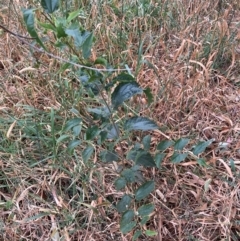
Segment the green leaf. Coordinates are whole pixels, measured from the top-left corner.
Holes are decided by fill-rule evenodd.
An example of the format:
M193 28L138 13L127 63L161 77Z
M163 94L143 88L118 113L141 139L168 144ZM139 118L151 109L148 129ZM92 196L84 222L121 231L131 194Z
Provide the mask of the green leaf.
M81 141L79 140L72 140L68 145L67 149L70 151L71 151L76 147L81 144Z
M231 158L229 161L230 163L231 170L234 172L236 172L235 162L234 159ZM206 163L206 165L207 165L207 164Z
M142 141L143 145L144 145L144 149L147 151L149 151L151 143L151 135L148 135L144 137Z
M90 54L91 54L91 50L93 41L93 33L90 33L84 42L82 46L82 50L83 56L85 59L89 58Z
M59 5L59 0L41 0L41 5L45 10L47 13L52 13L58 9Z
M137 222L136 221L132 221L130 222L125 225L120 226L120 231L124 234L128 233L129 232L136 226Z
M204 152L207 147L213 142L213 140L209 140L207 141L202 141L197 144L194 148L193 153L194 155L198 155Z
M140 230L136 230L134 233L132 240L133 241L135 241L139 238L142 233L142 231Z
M126 185L127 183L125 178L121 177L120 177L116 179L114 183L115 186L117 190L119 190L123 189Z
M125 73L120 73L119 75L112 79L115 81L120 81L131 82L135 80L135 79L132 75Z
M119 159L119 157L115 151L109 152L111 151L105 150L101 152L100 155L102 161L105 162L109 162L118 161Z
M127 159L129 160L133 160L135 162L137 155L139 151L134 149L130 150L127 154Z
M107 60L105 58L99 57L95 60L94 64L96 65L99 64L105 66L109 65L108 64Z
M108 132L106 131L101 131L99 135L100 137L99 142L100 146L107 138Z
M66 44L62 42L58 39L55 43L54 46L58 48L60 49L58 50L63 50L67 48L67 45ZM56 72L59 73L61 73L61 70L63 73L62 69L60 69ZM71 64L68 65L71 66Z
M77 125L72 128L73 134L75 136L79 136L82 128L82 124L78 125Z
M70 111L72 113L75 115L80 115L80 113L77 109L73 108L71 108ZM62 71L64 71L69 67L67 66L63 66L65 65L65 64L60 68L65 70ZM67 62L67 64L68 64L68 63ZM70 64L69 66L70 67Z
M175 142L174 146L174 150L183 150L184 147L188 144L189 140L190 139L181 138Z
M65 32L65 27L64 23L61 22L57 24L56 29L57 37L58 39L63 38L68 36Z
M117 139L119 136L119 129L116 123L115 125L112 124L108 124L106 128L107 133L108 131L107 138L110 139Z
M64 130L65 132L70 130L71 129L76 126L82 125L82 119L80 118L73 118L75 119L68 120L65 125Z
M185 160L188 155L188 153L182 153L174 152L174 153L171 158L171 161L176 164L181 162Z
M131 169L135 171L134 176L135 174L135 182L138 183L144 183L145 181L145 180L141 171L139 170L135 170L135 167L141 167L137 165L136 165L131 168Z
M143 199L149 195L154 189L155 188L154 181L149 181L145 183L138 188L135 192L135 198L138 202L139 201Z
M108 108L106 107L101 107L99 108L87 108L87 111L91 113L94 113L101 116L105 118L108 118L111 114Z
M119 202L117 203L116 208L119 213L125 212L125 211L129 209L132 199L130 196L130 195L125 194Z
M147 236L156 236L158 233L155 231L150 230L146 230L145 233Z
M67 23L69 23L74 19L79 16L79 14L83 12L83 10L81 9L79 9L70 13L69 14L67 18Z
M166 155L167 154L162 153L158 153L155 155L155 159L156 165L159 169L163 160Z
M134 211L132 210L129 210L125 211L122 215L120 222L120 227L123 226L127 225L127 224L133 220L134 216Z
M79 49L83 46L84 42L90 37L91 33L87 31L80 32L79 27L78 25L73 24L72 27L65 30L65 33L69 36L73 37L75 46Z
M73 37L75 46L78 48L80 48L82 45L85 39L83 41L82 35L81 37L81 33L79 29L79 26L72 26L74 27L65 29L65 33L69 36Z
M198 160L197 158L197 162L200 166L204 167L207 167L208 166L205 159L201 158L199 158Z
M93 153L94 149L90 144L89 146L88 146L83 150L82 154L83 162L85 162L86 163L89 159Z
M153 96L150 88L149 87L143 90L148 100L148 104L149 106L152 102L153 104Z
M28 33L29 33L32 38L36 38L35 39L40 46L45 50L46 50L46 48L41 40L38 35L36 29L35 31L34 22L34 10L32 9L23 9L22 12L23 10L23 15L24 21L26 25Z
M127 211L123 214L121 219L120 222L120 231L124 234L128 233L129 232L135 227L136 223L137 222L132 221L134 217L134 212L133 210L129 210Z
M151 120L146 117L133 117L129 119L125 122L124 128L129 131L134 130L140 130L145 131L154 130L159 128L155 122Z
M106 91L109 92L110 89L115 86L117 82L124 83L132 83L130 82L136 83L136 82L133 76L129 74L123 73L120 74L114 78L107 84L105 86ZM107 66L110 71L111 71L112 67L109 65ZM138 86L139 88L139 85Z
M139 208L138 209L137 211L139 216L143 217L144 216L150 215L153 211L155 207L153 204L145 204L147 205L143 205Z
M135 172L141 170L141 167L139 165L135 165L130 168Z
M55 32L56 32L56 27L55 26L51 24L38 21L37 21L40 26L47 30L51 30Z
M26 222L30 222L31 221L36 220L45 216L48 216L50 214L47 212L42 212L38 214L24 219Z
M70 138L70 135L64 134L65 135L61 135L57 140L56 143L59 144L59 143L64 141Z
M162 151L164 151L168 148L174 144L174 142L170 140L164 140L160 142L157 146L157 150Z
M140 222L141 225L144 225L149 221L150 217L148 216L143 216Z
M93 72L87 82L90 83L94 83L95 84L96 82L96 85L99 81L100 80L102 79L102 75L96 72L94 74Z
M137 94L138 94L142 93L142 89L137 82L133 82L133 81L131 82L126 82L118 84L118 85L114 90L111 96L111 99L113 107L116 108L120 105L125 101L129 99L133 96Z
M147 167L156 167L156 164L153 158L150 153L142 150L139 150L135 162L137 165L141 165Z
M103 131L105 130L101 131L99 134L98 143L100 146L107 138L107 133L108 135L107 131Z
M95 126L89 127L86 131L86 140L91 140L95 138L98 134L99 133L99 129L97 125L93 125Z
M135 180L135 171L134 171L131 169L124 169L126 170L122 171L121 176L125 178L125 180L129 183L133 183Z

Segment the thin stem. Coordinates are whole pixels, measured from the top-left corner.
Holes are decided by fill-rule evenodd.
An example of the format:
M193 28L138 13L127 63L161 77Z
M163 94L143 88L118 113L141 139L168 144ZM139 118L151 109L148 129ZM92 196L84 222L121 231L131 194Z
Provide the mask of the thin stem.
M125 68L123 69L100 69L83 65L77 64L73 62L62 58L52 54L46 51L35 46L34 46L23 39L21 39L21 42L29 46L38 52L44 53L49 56L62 62L71 64L79 68L84 68L90 70L106 72L111 72L124 71L129 70ZM14 36L18 38L20 37L16 36ZM130 70L132 70L131 68Z
M108 109L109 113L110 113L110 117L111 123L112 123L115 130L116 130L117 136L119 139L120 137L120 133L117 127L115 122L114 121L112 111L103 94L101 88L100 90L99 86L96 85L101 96L104 102L104 103ZM124 150L122 145L120 141L119 143L122 153L121 158L123 162L123 156Z

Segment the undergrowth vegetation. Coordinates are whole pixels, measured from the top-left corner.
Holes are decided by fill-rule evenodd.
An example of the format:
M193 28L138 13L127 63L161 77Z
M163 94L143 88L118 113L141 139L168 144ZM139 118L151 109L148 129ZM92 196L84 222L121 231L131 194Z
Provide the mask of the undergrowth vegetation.
M1 74L0 123L0 227L2 240L190 240L240 240L239 176L240 162L239 122L240 105L239 76L240 6L238 1L153 1L149 0L125 1L83 1L34 0L27 2L12 1L0 4L0 25L1 31L0 70Z

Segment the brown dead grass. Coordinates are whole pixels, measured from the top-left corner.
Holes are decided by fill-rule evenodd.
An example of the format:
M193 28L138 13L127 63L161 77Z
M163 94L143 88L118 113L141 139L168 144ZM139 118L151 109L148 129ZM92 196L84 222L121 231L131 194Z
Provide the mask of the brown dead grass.
M153 240L162 241L177 240L181 241L194 240L208 241L221 240L240 240L240 186L239 182L240 164L240 126L239 53L235 48L240 41L239 26L239 3L231 0L222 15L217 17L216 9L221 1L203 1L175 1L179 6L179 20L182 24L179 31L174 31L166 24L159 29L144 33L146 38L144 58L154 66L155 70L147 65L143 65L138 75L138 82L144 87L150 87L156 97L150 108L146 108L144 98L138 99L142 114L151 117L163 128L164 136L156 132L152 133L154 144L167 137L175 139L185 136L191 136L197 140L208 140L214 138L214 142L204 155L207 159L208 168L201 167L193 160L176 165L171 164L167 158L163 161L161 170L145 170L144 175L150 178L155 177L156 189L150 200L157 206L151 220L144 228L158 231L158 236L153 238L142 237L138 240ZM63 157L63 165L67 172L53 165L51 158L43 165L30 166L26 159L28 155L36 158L37 154L29 154L36 150L34 143L18 140L19 148L18 153L0 153L0 164L1 170L0 187L0 240L14 241L21 240L97 240L131 240L132 232L124 237L119 231L119 216L111 206L107 198L113 197L114 201L123 194L114 190L113 181L116 176L111 167L98 164L93 168L90 183L84 183L78 173L76 163L69 157ZM54 91L54 75L51 74L56 66L55 62L43 55L31 55L27 46L21 44L19 40L3 32L0 39L0 84L1 88L0 109L2 117L7 118L10 113L16 117L21 117L26 113L21 105L30 105L41 110L58 109L60 105ZM216 69L212 69L212 64L216 59L220 46L214 46L208 56L204 56L203 42L206 33L215 33L219 34L219 40L226 39L221 62ZM24 35L25 31L18 20L16 13L11 6L7 9L1 3L0 14L0 22L14 32ZM96 32L101 40L93 51L93 56L107 48L106 43L112 46L111 26L107 26L107 35L101 35L96 27ZM128 60L134 70L137 65L135 41L134 36L129 39ZM6 134L11 141L22 136L10 122ZM112 26L118 19L107 5L102 8L111 15ZM78 189L73 196L68 190L75 182ZM150 34L160 36L152 48ZM86 198L80 205L78 192L85 192ZM199 22L187 22L199 13ZM147 26L146 18L138 19L143 26ZM33 68L38 59L41 63L41 68ZM91 193L97 193L98 198L95 200L90 197ZM188 10L187 20L182 13L184 8ZM230 165L230 159L234 160L235 172ZM108 52L114 56L116 49L110 48ZM94 17L97 10L93 5L91 13ZM133 33L137 27L137 20L133 25ZM239 33L231 40L234 30ZM116 63L122 60L115 58ZM9 10L12 15L9 19ZM227 147L221 148L224 143Z

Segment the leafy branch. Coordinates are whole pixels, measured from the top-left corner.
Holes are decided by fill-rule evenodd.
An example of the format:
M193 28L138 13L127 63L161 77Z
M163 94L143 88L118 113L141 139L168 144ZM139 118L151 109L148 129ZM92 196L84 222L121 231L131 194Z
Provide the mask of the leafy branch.
M153 97L150 89L143 89L137 82L134 76L128 73L121 73L114 77L109 74L114 71L128 71L131 69L113 69L104 58L97 58L95 62L90 60L91 51L93 44L94 37L93 33L86 30L81 26L77 20L80 10L76 10L66 15L59 17L59 14L55 14L59 7L59 0L54 0L50 1L42 0L41 4L44 10L49 14L47 23L38 21L39 26L46 31L51 31L56 37L56 42L52 45L57 48L68 47L74 53L80 53L76 56L69 53L69 57L75 60L70 61L54 55L48 52L46 47L39 36L35 28L34 23L35 16L33 9L23 10L24 20L29 33L42 48L41 49L23 39L20 40L36 51L44 53L53 58L65 63L65 65L61 67L60 72L68 68L72 70L86 91L93 99L97 100L97 105L86 109L92 120L83 124L83 118L80 114L76 117L68 119L62 129L56 142L56 150L63 146L67 146L68 153L75 153L80 147L83 164L89 163L95 150L94 145L100 146L102 150L99 154L99 158L105 163L117 163L121 162L116 170L117 179L113 182L117 190L123 190L124 193L116 205L116 210L121 214L120 227L121 232L125 234L135 229L133 240L135 240L143 233L148 236L153 236L157 232L149 230L144 231L143 227L149 220L155 208L153 203L147 203L146 198L155 190L155 184L154 180L145 180L142 173L143 168L161 168L161 164L167 157L167 153L171 149L171 155L168 156L173 164L177 164L194 157L200 165L204 165L204 159L199 157L211 143L211 141L197 143L195 146L189 147L189 139L185 138L181 138L177 140L171 140L163 133L167 140L161 141L154 150L151 150L151 135L145 135L140 142L132 141L131 138L137 131L142 133L154 130L160 131L158 125L152 120L147 117L143 117L136 115L129 118L116 120L114 113L118 112L120 116L121 114L119 107L136 95L145 95L148 100L148 104L151 104ZM125 152L121 141L126 141L130 147ZM100 69L90 66L100 64L106 67L105 69ZM87 62L87 65L79 64L80 58ZM121 155L116 150L119 145L121 148ZM78 72L72 67L79 67ZM111 97L109 98L105 95L105 91ZM127 167L123 164L127 162ZM13 35L18 38L19 36Z

